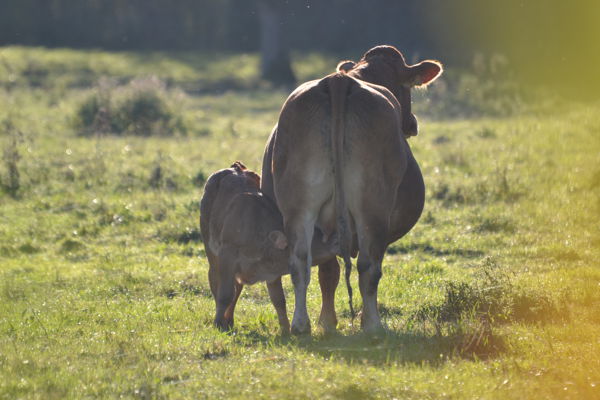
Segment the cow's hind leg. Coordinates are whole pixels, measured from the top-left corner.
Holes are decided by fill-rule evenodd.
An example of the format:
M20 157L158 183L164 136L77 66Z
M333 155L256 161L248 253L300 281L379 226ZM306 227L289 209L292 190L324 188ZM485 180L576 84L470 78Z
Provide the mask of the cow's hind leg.
M335 309L335 291L339 282L340 274L340 267L336 258L335 257L325 263L319 265L319 281L322 297L322 306L319 321L319 323L325 332L335 332L337 325L337 319Z
M380 318L377 306L377 298L378 286L382 273L382 262L386 246L386 237L387 231L381 228L383 226L383 221L372 221L372 223L362 225L358 227L359 243L359 253L357 267L359 274L359 286L363 302L363 307L361 321L361 326L365 332L375 332L383 329Z
M289 320L287 315L286 302L285 296L282 285L281 276L273 281L267 283L268 293L277 313L281 331L282 334L285 335L289 334L290 329L290 325Z
M309 214L305 214L303 218L297 218L290 220L286 227L286 232L289 239L291 249L290 254L290 273L294 287L295 301L295 306L291 329L292 334L307 334L311 332L310 320L307 311L306 299L308 286L310 282L311 252L311 244L314 228L314 218L311 218Z

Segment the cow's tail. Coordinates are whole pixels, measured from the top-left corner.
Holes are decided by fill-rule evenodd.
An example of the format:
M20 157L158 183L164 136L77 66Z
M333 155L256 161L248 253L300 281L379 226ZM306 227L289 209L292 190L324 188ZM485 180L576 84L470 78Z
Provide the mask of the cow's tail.
M343 171L344 157L345 119L345 109L348 92L354 80L342 73L333 74L328 77L329 89L331 104L331 143L334 178L334 202L336 213L336 228L340 246L340 250L345 266L345 280L349 298L349 304L352 321L355 316L352 297L352 287L350 281L352 267L351 258L351 248L352 236L350 226L350 218L344 191Z

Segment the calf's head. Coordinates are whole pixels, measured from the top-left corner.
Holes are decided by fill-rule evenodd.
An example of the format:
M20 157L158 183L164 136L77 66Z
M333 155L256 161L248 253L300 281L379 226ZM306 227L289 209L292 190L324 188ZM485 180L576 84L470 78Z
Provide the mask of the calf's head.
M246 283L252 283L257 281L271 279L287 272L288 258L287 240L283 232L283 220L274 202L259 193L246 193L237 194L231 201L227 209L227 213L221 233L222 246L228 249L234 249L239 267L240 279Z
M414 65L407 65L403 56L394 46L382 45L373 48L366 52L358 63L351 61L343 61L338 64L338 70L358 79L385 87L396 97L402 109L402 129L406 137L418 135L418 126L417 119L411 111L411 88L426 86L440 76L443 70L441 63L431 60L426 60Z
M287 264L289 255L287 239L281 230L275 229L267 233L262 231L262 222L257 220L254 229L253 236L245 239L245 244L237 246L239 250L240 259L240 263L243 267L243 273L249 275L261 274L267 271L276 272L280 275L287 271Z

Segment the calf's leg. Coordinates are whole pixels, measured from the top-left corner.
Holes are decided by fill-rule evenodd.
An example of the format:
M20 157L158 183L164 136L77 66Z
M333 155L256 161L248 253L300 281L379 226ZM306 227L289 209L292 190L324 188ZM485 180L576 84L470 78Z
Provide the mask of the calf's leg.
M237 282L234 282L234 294L233 298L231 302L227 308L224 314L224 318L227 324L231 329L234 325L234 311L238 300L241 294L243 287L243 285Z
M216 306L215 325L221 330L225 331L230 330L233 326L233 310L235 307L235 302L241 291L241 286L239 292L236 289L236 285L234 275L234 263L226 256L222 256L219 253L219 268L217 272L218 282L216 289ZM229 307L233 304L233 307Z
M289 320L287 315L286 302L285 296L282 285L281 276L273 281L267 283L268 293L277 313L282 335L288 335L290 331L290 325Z
M217 299L218 275L218 257L209 250L207 244L206 249L206 255L209 262L209 267L208 276L211 292L216 302Z

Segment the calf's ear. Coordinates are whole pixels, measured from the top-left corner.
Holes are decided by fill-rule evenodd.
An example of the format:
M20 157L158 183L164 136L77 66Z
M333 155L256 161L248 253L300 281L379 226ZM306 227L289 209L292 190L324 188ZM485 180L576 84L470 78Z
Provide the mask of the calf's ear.
M339 72L343 72L346 73L350 71L356 64L354 61L348 60L344 60L346 61L340 61L337 66L336 70Z
M284 234L283 232L276 230L269 232L268 237L269 239L275 248L282 250L286 248L288 244L287 239Z
M426 60L414 65L410 67L411 76L412 80L412 86L425 86L432 82L440 76L443 70L442 64L437 61L430 60Z

